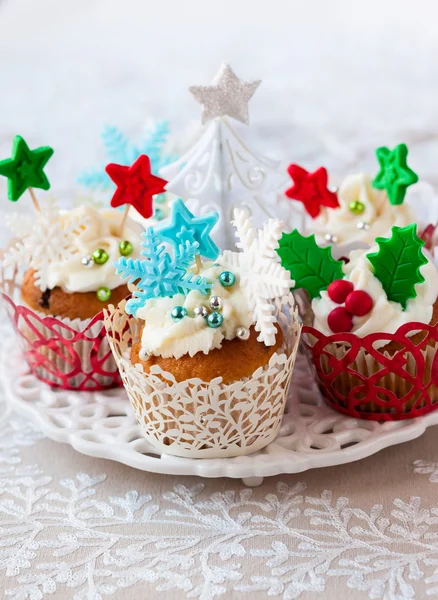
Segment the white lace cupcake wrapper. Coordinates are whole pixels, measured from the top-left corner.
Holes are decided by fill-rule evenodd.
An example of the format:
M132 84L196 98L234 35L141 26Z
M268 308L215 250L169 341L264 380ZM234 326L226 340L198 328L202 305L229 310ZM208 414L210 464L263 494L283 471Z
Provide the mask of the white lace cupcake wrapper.
M277 434L284 411L287 391L290 383L301 331L293 299L291 295L276 302L277 318L284 334L285 344L281 351L274 354L267 365L259 368L248 378L225 384L218 378L207 383L198 378L177 382L172 374L155 365L149 374L144 373L141 365L134 366L129 359L130 346L140 338L140 326L138 321L124 313L125 301L105 312L105 324L111 347L140 427L147 440L162 453L191 458L214 458L244 455L259 450L269 444Z

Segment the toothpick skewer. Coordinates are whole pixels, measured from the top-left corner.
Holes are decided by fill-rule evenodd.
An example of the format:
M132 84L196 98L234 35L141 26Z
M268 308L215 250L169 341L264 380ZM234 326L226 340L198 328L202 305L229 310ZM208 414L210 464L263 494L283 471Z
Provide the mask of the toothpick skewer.
M124 233L124 230L130 207L130 204L126 204L125 207L122 218L119 228L118 233L118 237L122 238Z
M199 274L203 267L203 264L201 259L199 255L195 255L196 270L196 274Z
M33 204L35 209L37 212L41 212L41 209L38 201L34 191L32 187L29 187L28 190L32 199Z

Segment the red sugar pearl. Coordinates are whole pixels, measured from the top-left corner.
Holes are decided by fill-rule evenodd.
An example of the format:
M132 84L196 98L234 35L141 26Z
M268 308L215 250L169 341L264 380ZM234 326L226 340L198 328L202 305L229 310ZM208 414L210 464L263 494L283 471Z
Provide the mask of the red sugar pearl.
M354 288L353 284L351 282L344 280L335 280L328 286L327 290L329 298L333 301L339 304L343 304L349 294L353 292Z
M357 290L350 293L347 297L345 301L345 307L352 315L360 317L365 315L369 313L373 306L373 301L370 295L366 292L362 290Z
M353 326L352 315L343 307L337 307L330 312L327 319L328 325L331 330L334 333L350 332Z

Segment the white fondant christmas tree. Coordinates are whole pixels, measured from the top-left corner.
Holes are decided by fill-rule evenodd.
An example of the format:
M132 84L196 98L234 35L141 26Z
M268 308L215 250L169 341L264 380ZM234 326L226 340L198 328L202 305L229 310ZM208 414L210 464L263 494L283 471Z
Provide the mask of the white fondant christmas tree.
M229 65L223 64L210 86L193 86L189 89L203 107L201 118L203 124L208 124L202 136L192 149L177 161L160 170L160 175L167 180L166 191L172 192L187 201L189 208L200 215L215 209L220 215L215 240L223 248L234 248L234 233L230 223L235 207L244 207L248 209L256 227L260 227L267 218L275 216L276 192L281 189L287 178L278 168L279 162L261 156L250 149L233 127L233 119L248 125L248 103L261 81L247 82L238 79Z

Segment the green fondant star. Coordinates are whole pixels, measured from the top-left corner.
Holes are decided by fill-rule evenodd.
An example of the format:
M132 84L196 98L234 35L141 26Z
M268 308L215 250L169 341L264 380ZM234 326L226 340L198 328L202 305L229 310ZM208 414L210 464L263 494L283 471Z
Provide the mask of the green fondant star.
M51 187L48 179L43 170L55 150L47 146L30 150L26 142L21 136L18 135L14 138L11 158L0 161L0 175L8 178L8 199L16 202L29 187L47 190Z
M385 189L392 205L398 205L402 204L408 187L418 181L418 176L407 164L407 158L408 150L406 144L400 144L392 150L386 147L381 147L376 150L376 156L380 166L380 170L373 182L373 186L378 189Z

